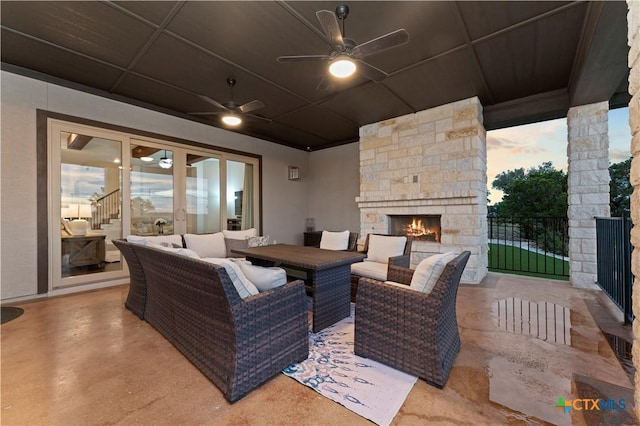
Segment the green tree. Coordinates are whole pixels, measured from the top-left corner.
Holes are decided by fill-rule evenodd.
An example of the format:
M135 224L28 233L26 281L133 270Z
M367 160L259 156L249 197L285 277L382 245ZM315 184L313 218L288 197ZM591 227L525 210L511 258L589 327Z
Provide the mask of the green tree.
M630 217L630 200L633 189L629 181L630 179L630 172L632 157L625 161L613 164L609 167L610 181L610 208L612 217Z
M138 196L132 199L131 202L132 216L143 216L147 214L155 211L155 207L151 201Z
M527 170L522 169L510 170L497 175L492 184L493 188L502 190L504 194L503 199L497 206L497 211L500 216L527 217L567 217L567 190L568 186L566 173L553 167L552 162L546 162L541 165Z

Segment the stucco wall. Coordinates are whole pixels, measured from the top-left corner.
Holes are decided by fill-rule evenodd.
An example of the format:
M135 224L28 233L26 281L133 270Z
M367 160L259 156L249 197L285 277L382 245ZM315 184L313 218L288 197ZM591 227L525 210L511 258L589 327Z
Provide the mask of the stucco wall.
M339 231L348 229L353 232L360 232L360 215L355 199L359 193L360 176L359 169L359 142L310 153L308 174L303 172L303 179L308 179L309 198L308 203L309 216L315 218L316 230L328 230ZM302 222L295 225L302 229L306 225Z

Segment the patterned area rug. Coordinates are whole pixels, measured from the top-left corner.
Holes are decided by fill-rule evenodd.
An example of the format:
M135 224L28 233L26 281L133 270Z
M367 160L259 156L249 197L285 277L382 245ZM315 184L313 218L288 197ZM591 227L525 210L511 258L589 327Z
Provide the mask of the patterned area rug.
M368 419L381 426L389 425L397 413L418 378L371 360L354 355L354 321L352 304L352 315L316 334L310 333L310 351L309 358L301 363L291 365L284 370L284 374L315 390L322 395L342 405L361 416Z

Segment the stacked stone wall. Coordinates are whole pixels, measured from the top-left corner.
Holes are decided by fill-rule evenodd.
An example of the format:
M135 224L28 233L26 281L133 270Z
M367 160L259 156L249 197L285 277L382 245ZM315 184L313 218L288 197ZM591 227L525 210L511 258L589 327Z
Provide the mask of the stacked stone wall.
M632 296L633 310L635 317L633 324L633 330L635 338L632 353L633 360L636 370L634 392L634 406L636 417L640 419L640 344L637 343L640 336L640 0L628 0L628 43L630 47L628 62L630 70L629 81L629 92L631 96L631 101L629 105L629 122L632 136L631 149L632 160L630 181L634 189L631 201L631 215L633 226L631 233L631 241L634 248L632 259L632 271L635 276Z
M487 249L486 132L482 123L482 106L476 97L365 126L360 129L360 167L361 173L360 196L356 198L361 214L361 227L360 234L363 238L370 233L388 233L388 214L441 215L441 243L416 241L413 245L412 262L413 268L428 255L450 251L470 250L472 254L462 279L466 283L479 283L487 272Z
M609 192L608 119L608 101L592 104L570 108L567 116L568 134L568 201L570 274L572 285L583 288L596 288L597 274L597 261L595 217L610 217Z

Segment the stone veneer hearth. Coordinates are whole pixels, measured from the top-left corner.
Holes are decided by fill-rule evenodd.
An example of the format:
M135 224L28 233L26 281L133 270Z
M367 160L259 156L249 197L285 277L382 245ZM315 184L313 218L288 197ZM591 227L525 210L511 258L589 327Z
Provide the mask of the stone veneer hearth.
M361 238L370 233L388 233L388 215L441 215L441 242L415 241L412 245L412 268L429 255L451 251L469 250L471 255L461 282L478 284L486 276L488 259L486 169L486 132L483 125L482 107L477 96L427 110L364 126L360 130L360 196L355 198L360 210Z

